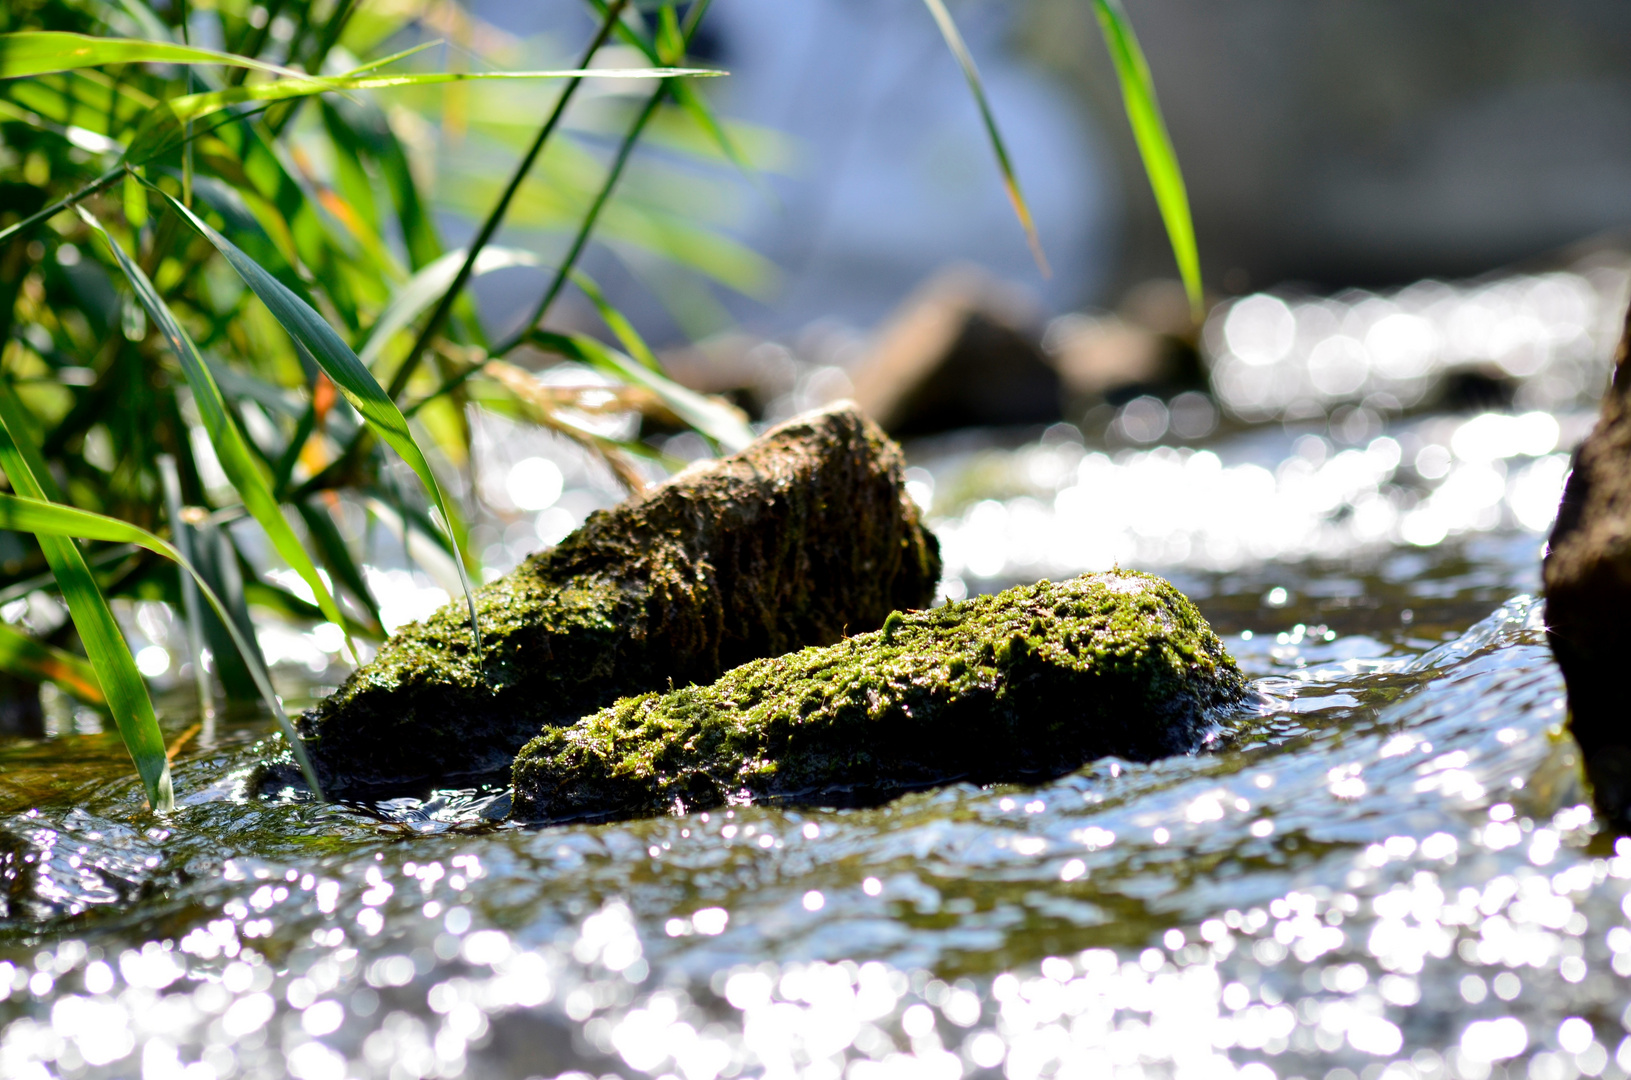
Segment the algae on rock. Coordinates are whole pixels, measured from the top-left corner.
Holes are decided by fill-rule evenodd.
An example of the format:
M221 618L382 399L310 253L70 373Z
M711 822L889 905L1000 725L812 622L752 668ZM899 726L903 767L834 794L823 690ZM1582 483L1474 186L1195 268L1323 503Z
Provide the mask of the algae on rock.
M544 725L572 722L625 694L712 680L732 666L879 626L891 611L930 604L941 571L937 545L904 488L901 451L850 402L781 424L739 454L698 465L609 511L595 512L578 532L475 593L486 650L480 664L472 653L466 609L460 602L398 632L334 694L301 716L297 724L325 786L342 795L370 795L463 777L501 774L518 748Z
M530 822L613 819L758 801L834 804L873 802L901 791L958 780L982 783L1052 778L1111 753L1139 761L1196 750L1212 724L1211 711L1243 700L1247 684L1230 656L1192 604L1165 580L1138 572L1117 571L1028 586L924 611L892 614L879 631L737 667L712 684L624 698L569 727L548 728L521 750L512 767L512 818Z

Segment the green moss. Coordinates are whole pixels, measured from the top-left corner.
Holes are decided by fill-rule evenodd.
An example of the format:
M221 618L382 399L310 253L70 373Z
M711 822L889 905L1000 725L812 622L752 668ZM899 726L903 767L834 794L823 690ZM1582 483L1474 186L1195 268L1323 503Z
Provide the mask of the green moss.
M936 545L904 488L900 450L850 404L781 424L738 455L697 466L610 511L595 513L577 533L476 593L486 650L481 664L473 653L462 601L396 633L373 660L297 722L327 788L341 795L374 795L470 777L503 774L516 750L543 725L572 722L625 694L710 680L739 663L841 638L845 631L878 627L893 609L927 605L941 572Z
M824 804L875 801L894 792L962 779L982 783L1052 777L1111 753L1139 761L1194 750L1206 736L1211 711L1243 699L1245 678L1192 604L1167 582L1147 574L1117 571L1024 587L935 609L891 615L881 631L737 667L710 685L628 697L568 727L547 729L523 748L512 765L513 817L529 821L618 818L754 801L791 801Z

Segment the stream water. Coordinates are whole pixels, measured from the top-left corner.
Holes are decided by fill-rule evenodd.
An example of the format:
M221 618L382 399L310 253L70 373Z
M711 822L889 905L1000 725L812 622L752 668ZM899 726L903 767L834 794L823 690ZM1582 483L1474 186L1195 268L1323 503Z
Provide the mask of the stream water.
M88 733L0 747L0 1077L230 1078L634 1076L715 1077L1201 1076L1330 1080L1624 1077L1630 1069L1631 850L1596 832L1565 734L1563 686L1542 637L1537 559L1573 441L1590 414L1427 418L1343 438L1273 425L1184 447L1094 448L1063 428L1011 449L950 442L914 451L913 485L945 540L948 596L1120 562L1166 572L1194 598L1256 682L1257 717L1210 752L1141 766L1107 759L1040 787L947 787L864 810L749 809L608 825L521 830L480 819L491 792L457 791L363 808L247 798L246 777L270 724L222 721L212 745L189 741L175 761L180 808L163 822L150 817L115 736ZM171 695L164 720L173 737L192 722L183 696Z

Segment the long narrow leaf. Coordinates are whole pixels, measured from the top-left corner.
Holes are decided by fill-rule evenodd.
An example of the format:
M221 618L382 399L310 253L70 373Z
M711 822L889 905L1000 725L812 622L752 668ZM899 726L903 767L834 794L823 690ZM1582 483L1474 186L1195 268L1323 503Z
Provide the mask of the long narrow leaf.
M155 188L170 207L213 244L283 326L312 356L373 431L413 469L436 503L450 536L454 519L431 467L411 433L401 411L334 329L313 309L172 196ZM472 634L478 657L481 653L481 640L473 592L462 558L455 559L471 620Z
M702 98L687 83L671 84L674 100L715 143L725 158L764 193L774 198L773 192L743 154ZM619 38L638 49L653 63L661 62L655 42L641 36L626 22L619 21L616 28ZM604 17L608 8L607 0L590 0L591 5Z
M0 493L0 528L34 533L42 542L54 538L70 545L75 537L136 545L170 560L190 574L225 626L252 673L265 701L280 724L295 756L315 794L322 798L320 786L305 753L304 746L294 728L261 663L258 651L251 648L235 625L227 608L202 574L171 544L154 534L124 521L65 505ZM158 741L158 754L164 755L163 738Z
M382 624L378 607L361 569L354 559L332 517L326 508L305 501L296 507L317 550L321 553L339 585L344 586L367 612L376 629Z
M1119 79L1125 109L1190 301L1197 322L1205 313L1198 251L1185 184L1156 96L1149 67L1120 0L1093 0L1098 21Z
M40 535L40 547L56 578L114 721L138 771L152 809L166 813L174 808L174 795L165 743L148 692L127 643L77 545L64 535ZM39 501L61 496L34 442L21 404L9 382L0 379L0 423L7 436L0 439L0 463L13 489ZM47 508L65 509L44 501Z
M179 121L194 120L232 105L250 101L271 102L329 92L416 86L477 80L522 80L571 78L662 79L677 77L708 77L726 74L714 69L649 67L645 68L496 72L452 72L287 78L249 86L240 86L175 98L168 103L169 112Z
M131 284L139 300L179 360L197 406L201 420L224 472L251 514L261 526L277 552L309 585L326 617L340 627L346 625L342 612L302 543L291 528L271 490L266 474L231 415L219 386L191 340L141 268L134 263L95 217L81 206L76 208L84 221L99 234ZM358 656L348 634L346 640L354 661Z
M655 354L623 313L608 301L596 283L584 271L573 269L571 276L573 281L591 302L602 319L632 357L651 371L662 374L662 366Z
M534 344L587 364L631 385L642 387L655 395L677 416L686 423L732 452L742 449L754 439L754 433L738 412L730 407L681 386L622 353L587 335L535 331L530 338Z
M300 73L248 57L167 42L98 37L60 31L27 31L0 35L0 79L33 76L99 66L139 62L178 64L203 64L241 67L294 76Z
M453 282L466 256L465 248L448 252L419 271L403 285L375 323L357 356L370 370L393 335L404 329L436 302ZM542 261L531 252L508 247L488 246L479 253L472 269L472 276L479 276L496 270L518 266L538 266Z
M924 0L936 22L948 47L961 67L979 110L1011 203L1025 233L1034 258L1043 276L1049 276L1050 270L1029 207L1020 189L1018 178L988 101L976 66L943 0Z
M87 705L106 709L107 703L94 668L79 657L38 640L7 624L0 623L0 668L10 674L37 681L49 681Z
M569 80L544 119L526 152L517 163L499 197L489 210L467 249L466 256L389 383L386 391L394 401L399 398L416 372L433 337L442 332L446 320L463 297L464 287L474 268L475 258L493 238L507 215L513 200L564 116L567 107L583 84L580 79ZM575 70L586 70L619 19L627 0L614 0L610 10L604 13L601 25L581 55ZM480 336L479 320L474 320L473 330Z

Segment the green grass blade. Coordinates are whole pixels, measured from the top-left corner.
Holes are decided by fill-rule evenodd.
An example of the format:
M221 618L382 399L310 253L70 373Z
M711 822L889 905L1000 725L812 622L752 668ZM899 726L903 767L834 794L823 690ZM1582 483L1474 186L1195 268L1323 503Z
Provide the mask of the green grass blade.
M365 366L331 326L311 307L173 197L155 188L174 212L207 238L283 326L312 356L373 431L414 470L439 509L450 536L454 519L431 467L409 429L405 417ZM455 559L471 620L472 634L478 656L482 653L479 626L471 585L462 558Z
M662 365L654 353L623 313L608 301L596 283L584 271L574 269L570 277L591 302L604 322L631 356L648 369L659 374L663 373Z
M114 168L75 192L5 228L0 230L0 244L12 237L33 227L121 180L127 174L123 168Z
M497 200L492 205L468 247L465 259L388 384L387 393L394 400L400 398L417 369L434 336L443 331L445 322L460 301L477 256L493 238L509 211L511 204L564 116L569 104L583 84L581 80L574 79L567 82L540 126L529 147L517 163ZM613 27L618 23L627 0L614 0L610 9L604 13L601 25L581 56L575 70L587 70L594 56L604 44ZM480 321L473 321L478 331Z
M191 340L146 275L108 233L98 220L81 206L76 208L86 224L99 234L131 284L144 309L179 360L205 428L223 471L278 553L307 583L328 619L343 628L346 624L339 606L314 565L307 550L291 528L271 490L266 474L230 413L222 391ZM354 663L358 656L348 634L345 638Z
M1184 180L1157 100L1149 67L1120 0L1093 0L1098 21L1119 80L1125 109L1187 292L1196 321L1205 314L1198 249Z
M167 541L135 525L100 514L42 500L0 493L0 528L34 533L43 544L54 540L72 547L72 537L136 545L170 560L189 573L232 637L235 645L250 668L259 689L281 727L314 792L321 798L321 790L298 736L261 663L258 650L252 649L232 620L226 606L198 569ZM164 759L165 749L161 736L156 742L159 759ZM121 635L117 640L127 661L130 655ZM8 477L12 475L10 455L3 457ZM154 736L159 735L154 721ZM168 780L167 761L164 776ZM133 661L129 670L135 674Z
M8 624L0 623L0 668L10 674L32 681L49 681L85 704L99 708L108 708L95 669L84 660L63 650L39 641Z
M1051 272L1028 205L1020 188L1018 178L985 93L977 68L943 0L924 0L936 22L948 47L961 67L979 111L1000 170L1006 192L1025 234L1035 260L1044 277L1049 276Z
M371 369L392 337L404 329L439 300L454 281L466 256L466 250L461 248L448 252L416 273L400 289L376 321L358 354L360 360ZM471 277L508 267L541 265L541 260L533 253L519 249L489 245L479 253L473 266Z
M39 535L38 541L61 590L111 714L142 781L151 807L160 813L174 808L174 795L165 743L144 681L135 665L133 656L81 552L72 539L60 534ZM0 439L0 464L13 490L40 501L59 495L36 446L21 404L8 381L0 380L0 423L7 435ZM67 509L48 502L37 503L50 510Z
M210 676L204 660L204 622L196 584L186 575L178 575L186 628L188 655L193 666L194 684L198 699L201 721L208 725L214 710ZM184 520L180 478L175 456L161 453L156 460L165 499L166 514L175 546L190 560L196 561L197 541L194 528ZM138 186L142 199L146 198L145 190Z
M175 64L203 64L241 67L299 77L300 73L248 57L167 42L98 37L60 31L27 31L0 35L0 79L26 77L107 65L141 62Z
M314 545L335 578L337 583L347 589L368 614L372 622L371 631L382 636L382 619L376 602L364 576L327 508L307 501L296 505Z
M773 192L739 148L701 96L686 83L678 82L670 86L674 100L715 143L724 157L764 194L774 197ZM639 35L629 24L620 21L615 28L619 39L641 51L653 63L660 62L658 49L653 42ZM593 7L604 17L609 6L606 0L589 0ZM693 4L692 11L704 6Z
M740 149L701 95L687 83L680 82L672 85L673 96L676 102L713 141L727 160L747 179L764 193L773 195L773 191Z
M533 344L587 364L630 385L642 387L655 395L680 419L731 452L741 450L753 440L755 434L736 410L681 386L622 353L587 335L535 331L530 338Z
M710 69L648 67L623 69L551 70L504 72L452 72L287 78L251 86L240 86L175 98L168 103L170 112L178 121L194 120L233 105L249 101L264 102L279 101L329 92L418 86L479 80L519 80L576 78L661 79L677 77L709 77L726 73Z

